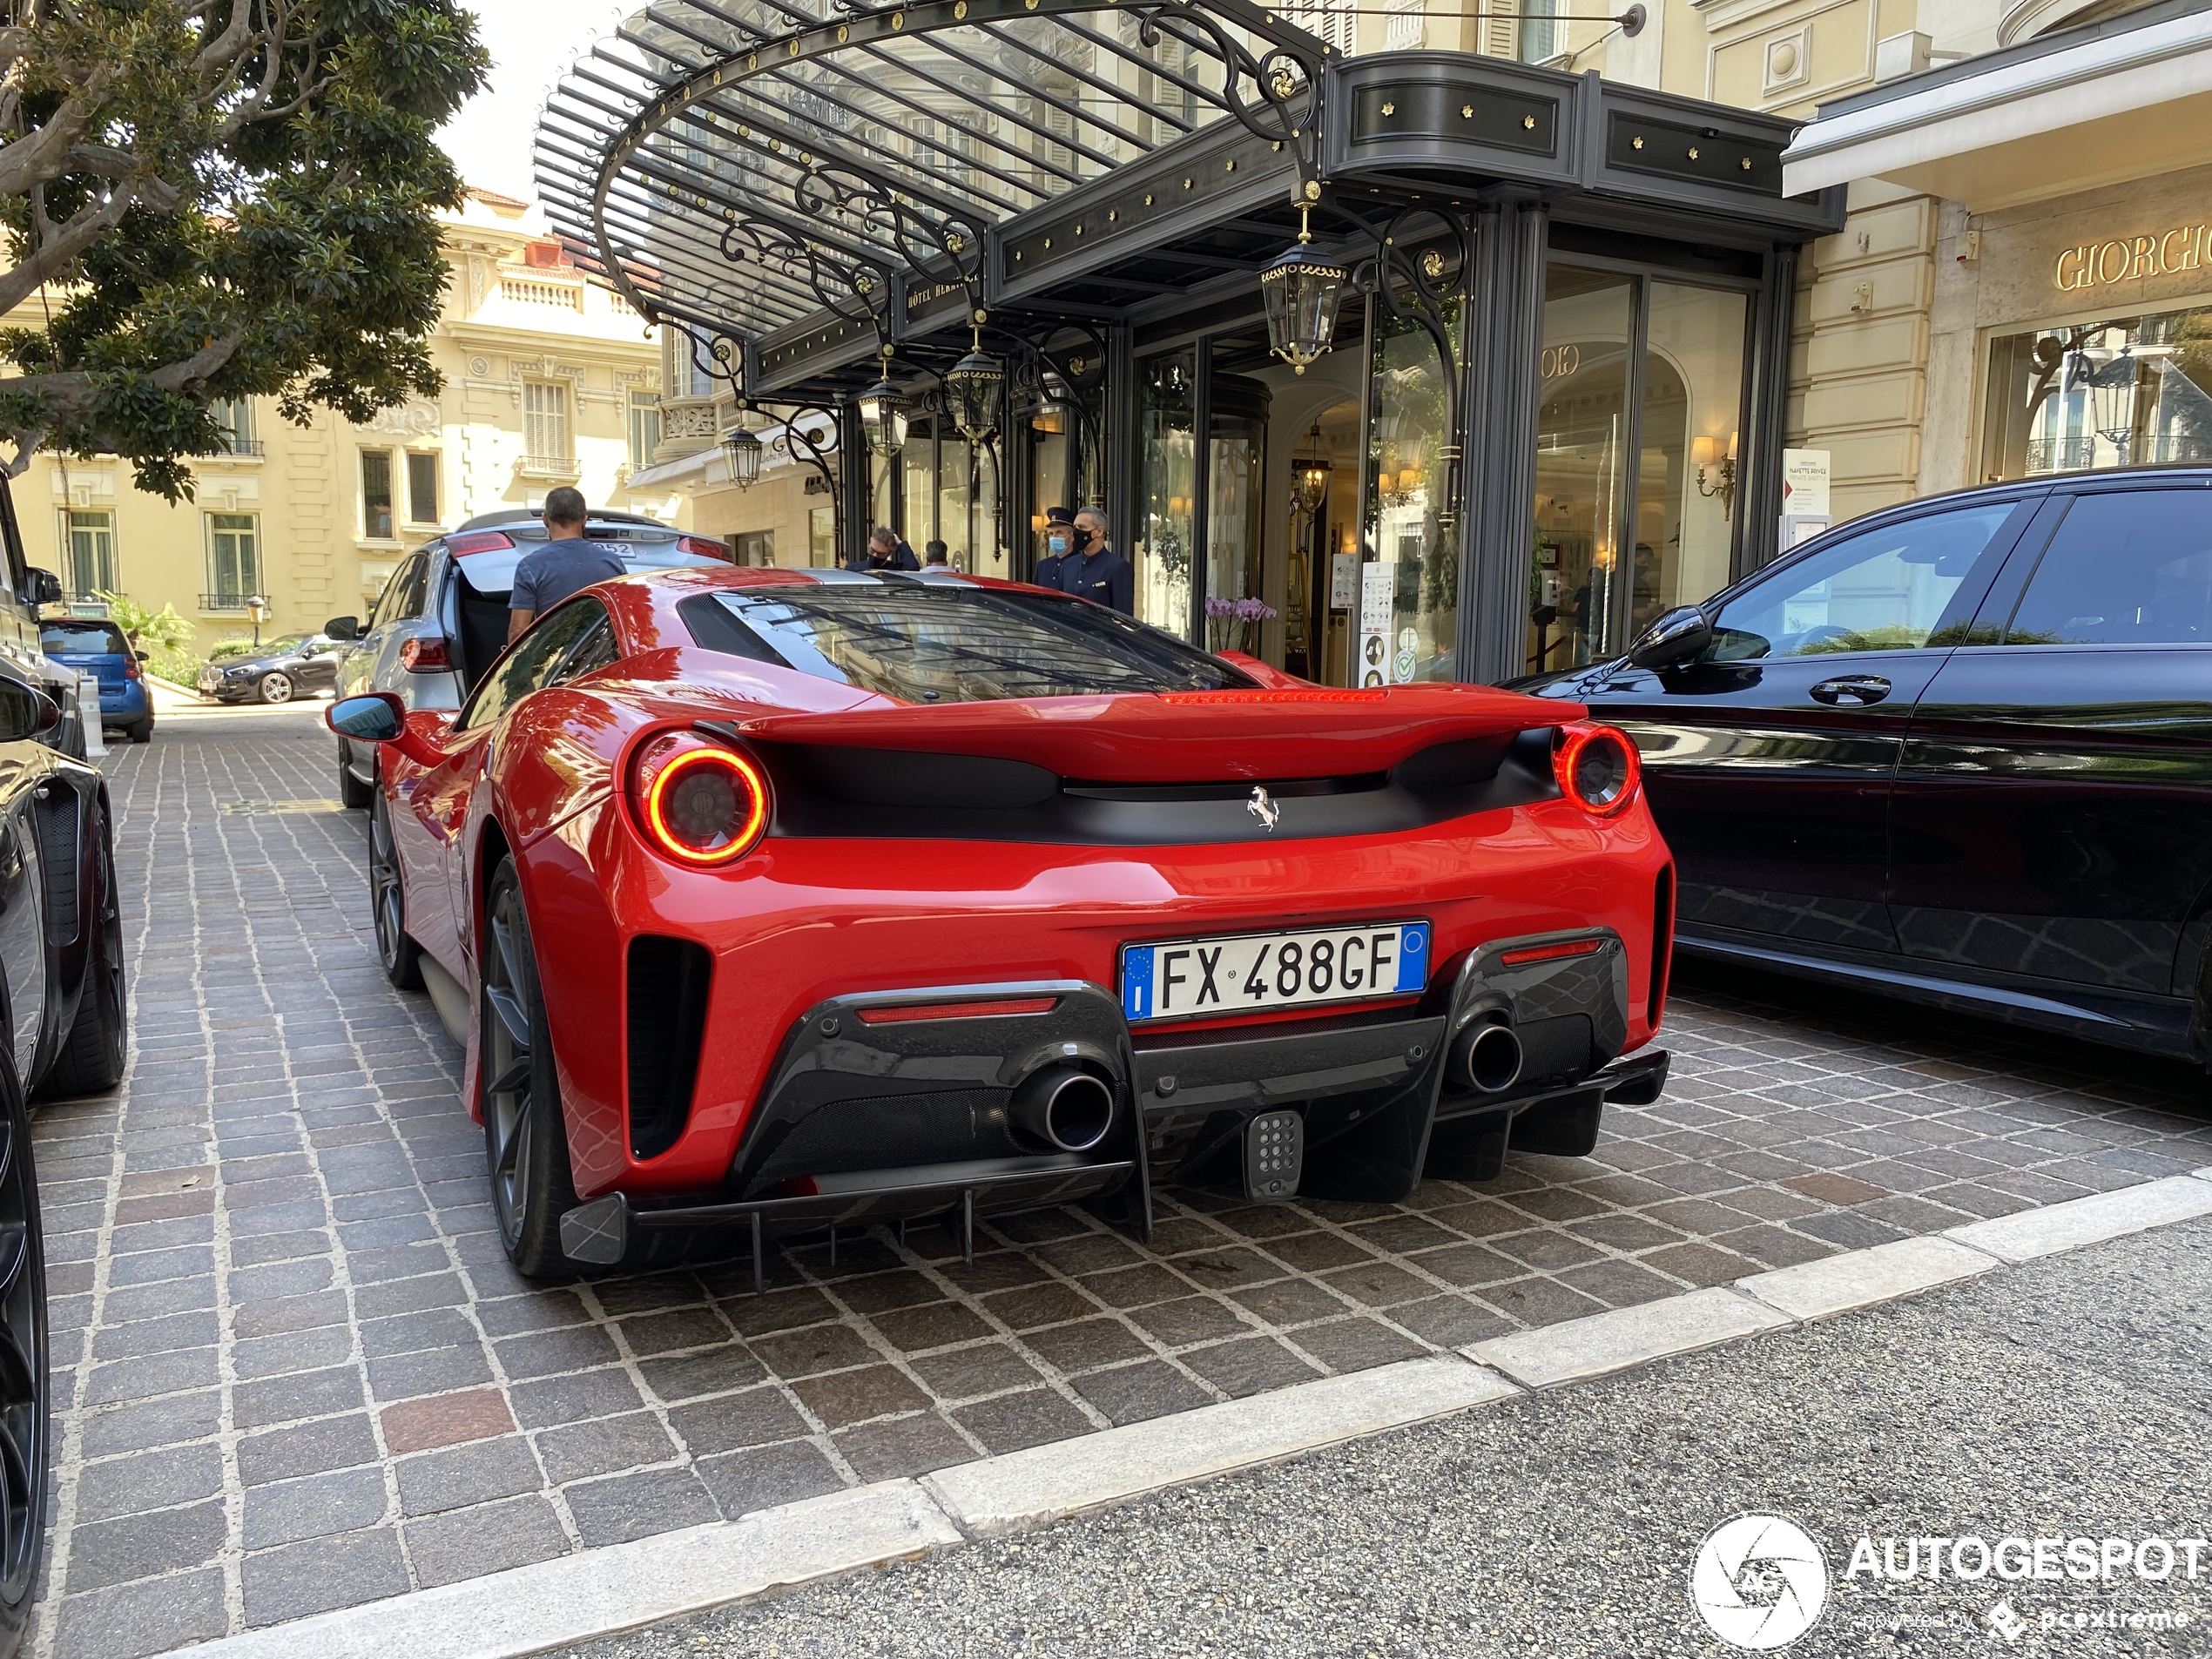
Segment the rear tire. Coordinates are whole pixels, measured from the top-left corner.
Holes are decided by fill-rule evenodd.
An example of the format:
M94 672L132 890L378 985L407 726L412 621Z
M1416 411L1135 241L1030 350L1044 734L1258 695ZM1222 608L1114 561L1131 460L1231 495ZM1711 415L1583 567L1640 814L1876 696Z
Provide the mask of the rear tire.
M398 989L421 990L421 948L405 931L406 907L403 875L390 825L388 803L381 789L373 790L370 806L368 875L371 901L380 964L388 981Z
M127 997L119 903L106 813L95 802L91 816L95 872L95 924L89 939L84 984L74 1021L53 1063L40 1082L39 1092L44 1098L75 1098L108 1092L121 1080L126 1062Z
M10 1056L0 1051L0 1656L14 1656L22 1646L34 1600L45 1515L51 1387L43 1236L26 1102Z
M130 741L134 744L145 744L150 742L153 734L154 720L150 715L129 725L125 730Z
M529 1277L571 1276L581 1270L560 1247L559 1217L577 1204L550 1036L543 1004L531 935L517 872L511 858L505 858L494 873L487 895L478 999L480 1095L493 1204L503 1246L516 1271Z
M343 806L349 810L368 807L377 789L374 781L363 782L355 778L348 761L344 742L341 738L339 747L339 797Z

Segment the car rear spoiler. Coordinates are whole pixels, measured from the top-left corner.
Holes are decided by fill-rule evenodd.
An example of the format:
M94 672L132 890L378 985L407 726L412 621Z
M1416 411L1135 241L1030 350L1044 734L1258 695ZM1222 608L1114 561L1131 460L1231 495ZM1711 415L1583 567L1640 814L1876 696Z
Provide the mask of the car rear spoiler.
M1441 743L1514 735L1584 718L1583 705L1477 686L1422 685L1371 690L1336 690L1320 687L1191 691L1103 697L998 700L765 717L737 725L738 733L758 741L978 756L1025 762L1055 773L1101 782L1192 783L1354 774L1386 771L1407 757Z

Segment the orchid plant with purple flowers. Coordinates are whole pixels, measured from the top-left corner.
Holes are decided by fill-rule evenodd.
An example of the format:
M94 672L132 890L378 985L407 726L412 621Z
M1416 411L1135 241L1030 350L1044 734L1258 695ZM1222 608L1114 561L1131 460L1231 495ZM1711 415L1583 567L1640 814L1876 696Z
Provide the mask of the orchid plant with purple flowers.
M1210 597L1204 603L1204 611L1207 623L1211 649L1216 651L1233 648L1251 653L1254 647L1254 633L1258 624L1276 617L1277 611L1259 598Z

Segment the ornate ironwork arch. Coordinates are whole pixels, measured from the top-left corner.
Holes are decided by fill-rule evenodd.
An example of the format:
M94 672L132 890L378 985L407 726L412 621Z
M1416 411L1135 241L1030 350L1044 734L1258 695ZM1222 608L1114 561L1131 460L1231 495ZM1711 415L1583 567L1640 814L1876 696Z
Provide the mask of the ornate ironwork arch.
M825 315L894 332L897 296L909 287L962 290L972 310L984 300L986 239L995 226L1216 121L1230 121L1282 147L1295 165L1295 199L1318 194L1323 86L1331 47L1250 0L934 0L867 8L839 0L654 0L575 65L548 103L537 138L540 180L556 226L586 265L649 319L737 340L739 372L757 342Z

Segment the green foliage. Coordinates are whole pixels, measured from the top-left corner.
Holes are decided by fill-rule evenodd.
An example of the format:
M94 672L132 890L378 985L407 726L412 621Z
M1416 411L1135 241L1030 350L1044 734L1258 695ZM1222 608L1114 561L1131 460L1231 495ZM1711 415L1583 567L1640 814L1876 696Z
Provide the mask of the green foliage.
M198 675L203 664L201 658L185 651L152 651L146 654L145 668L152 674L176 685L188 689L195 689Z
M462 183L432 137L437 125L481 85L487 64L472 16L450 0L298 0L289 7L188 0L80 0L70 8L11 2L14 60L0 99L0 226L17 268L0 279L0 312L36 295L41 274L54 281L40 327L0 330L0 356L23 372L0 386L0 434L76 455L112 450L132 459L139 486L176 501L192 491L184 458L220 447L211 399L273 396L287 417L303 421L320 406L355 421L441 387L426 350L447 274L433 209L458 206Z
M122 594L102 590L95 596L107 604L111 618L136 648L150 652L178 653L191 643L194 631L192 623L177 613L172 605L165 603L158 612L152 611Z
M255 647L250 638L232 638L220 641L209 651L206 660L210 662L220 662L246 658L255 654Z

